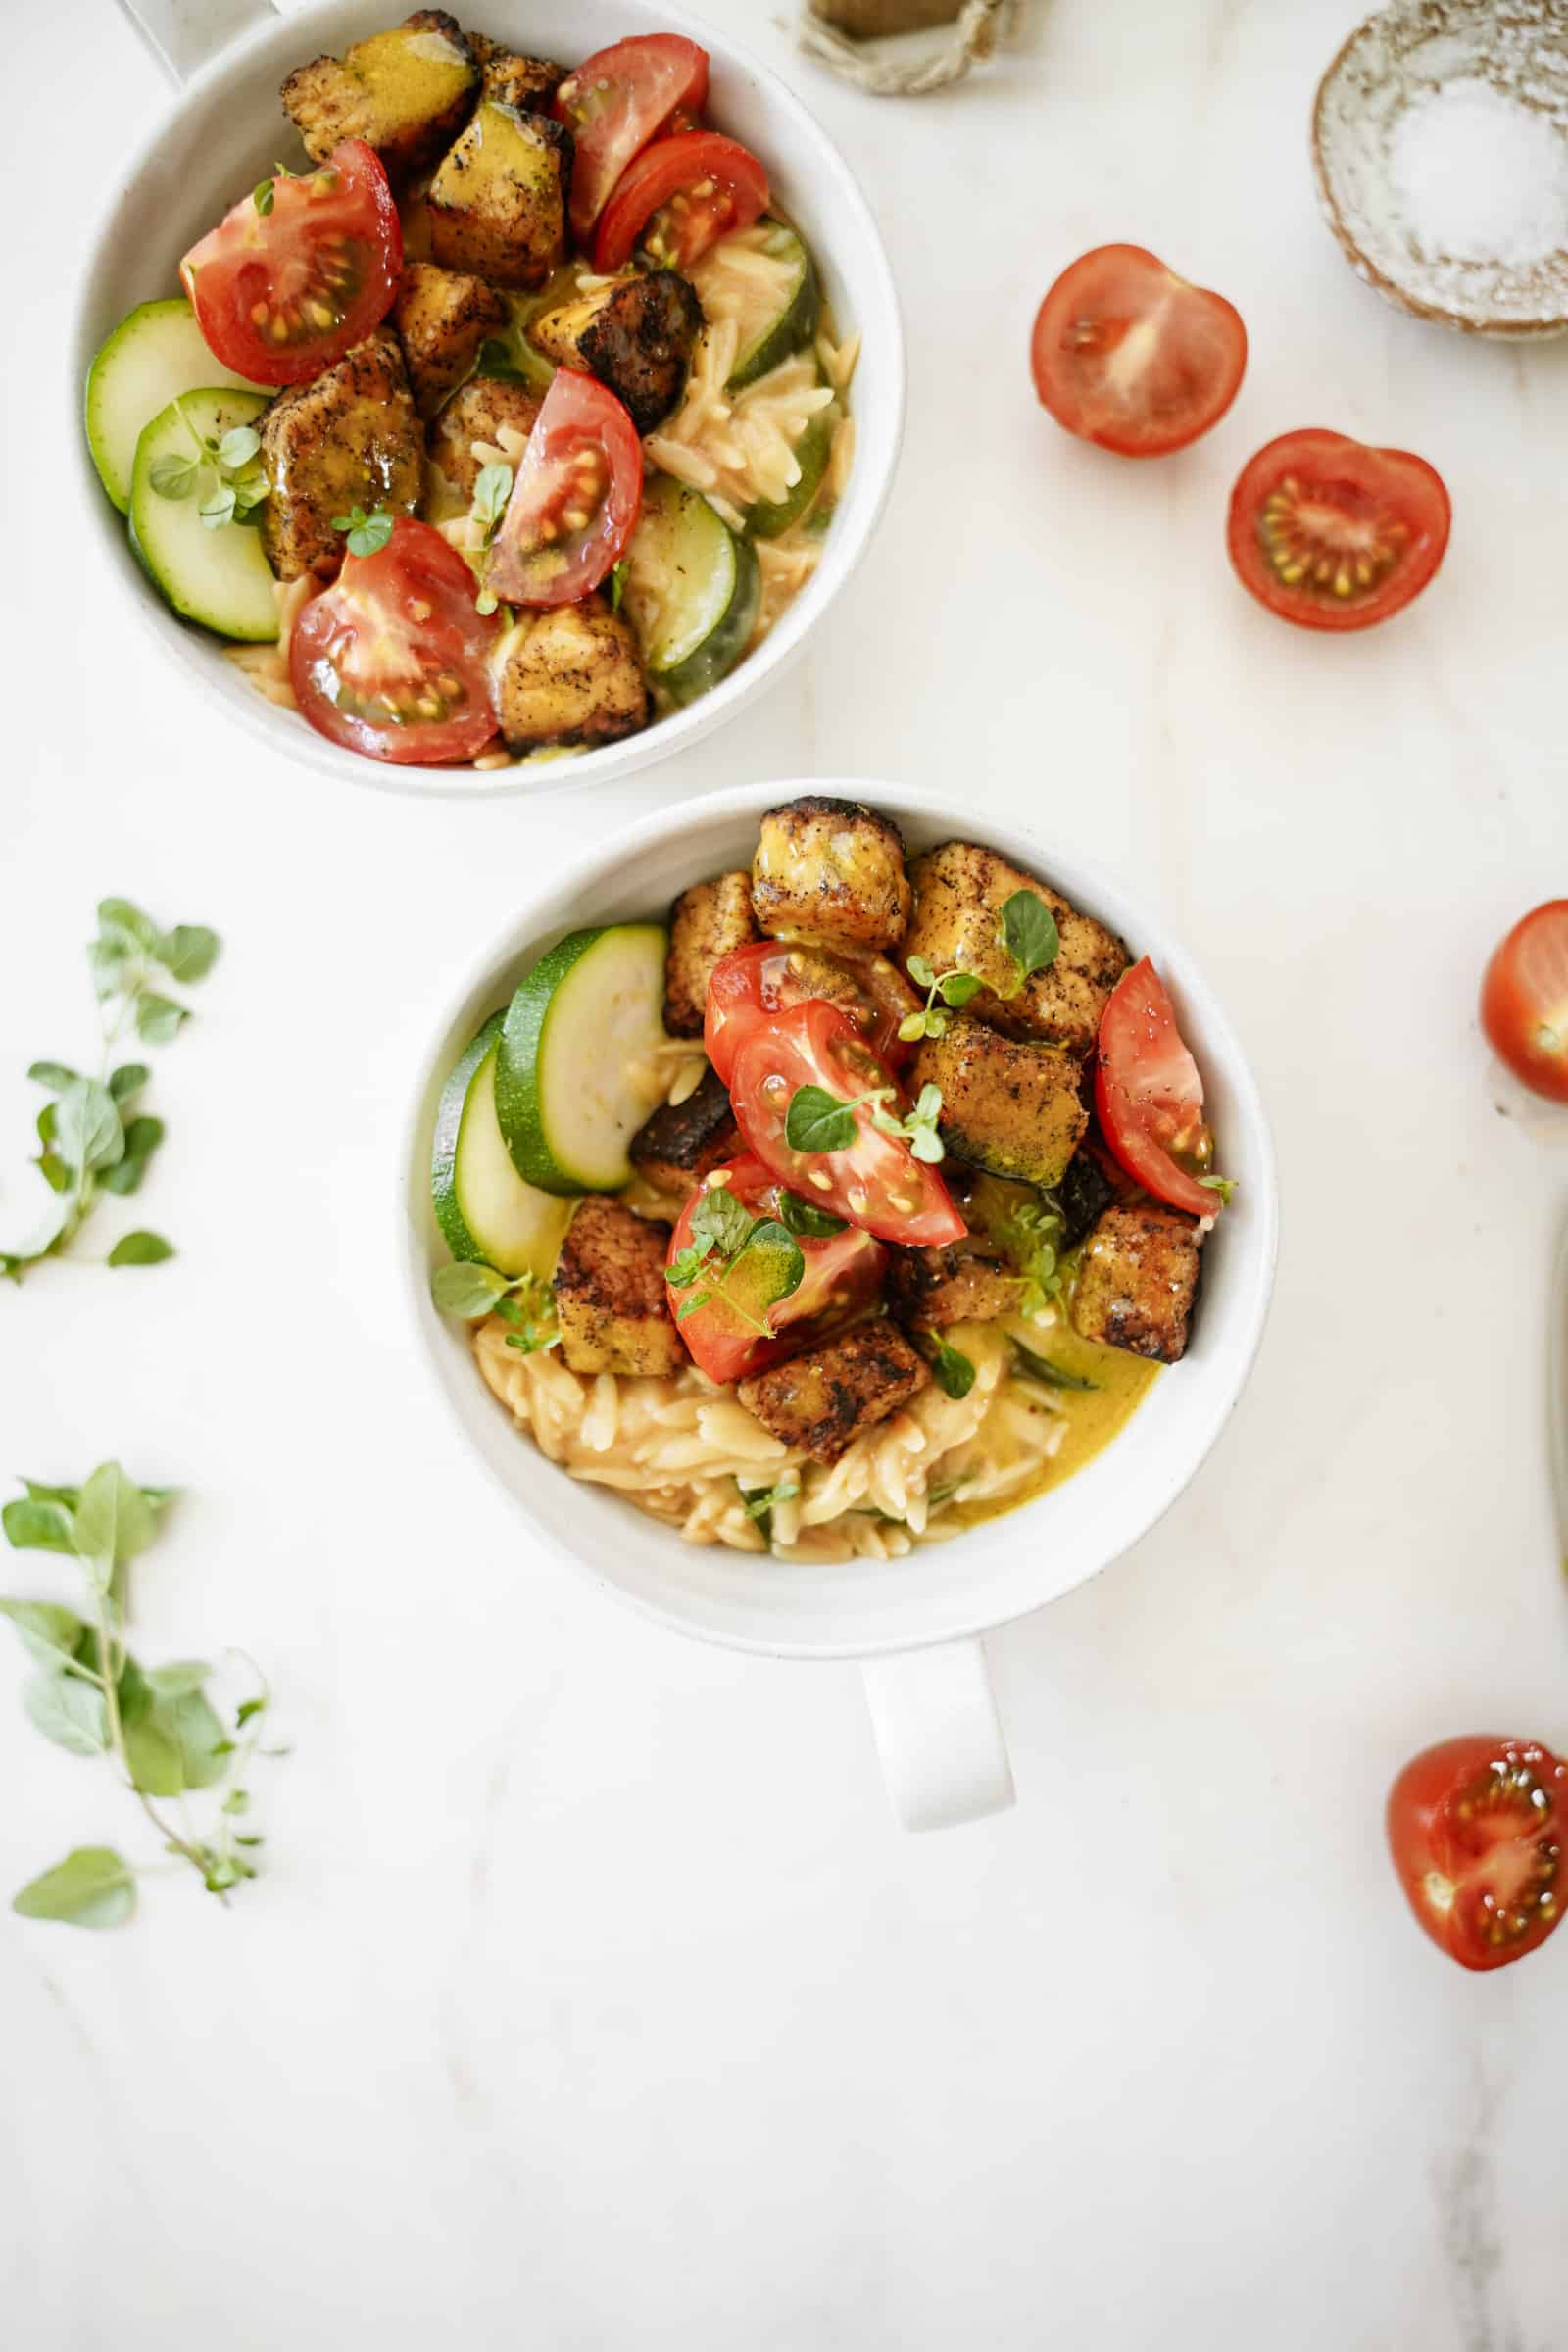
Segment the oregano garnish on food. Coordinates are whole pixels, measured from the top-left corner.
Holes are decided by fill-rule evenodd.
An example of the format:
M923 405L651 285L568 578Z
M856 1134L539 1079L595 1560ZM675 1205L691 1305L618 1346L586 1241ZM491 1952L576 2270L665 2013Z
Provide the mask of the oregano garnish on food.
M998 992L1005 997L1017 996L1033 973L1054 963L1059 950L1059 936L1055 919L1043 900L1033 891L1023 888L1010 895L1002 907L1001 943L1014 965L1014 976L1008 989Z
M560 1338L550 1287L528 1272L516 1277L508 1277L481 1260L459 1260L437 1268L431 1279L432 1301L440 1311L466 1321L479 1321L494 1313L509 1327L505 1344L526 1354L556 1347Z
M509 464L495 463L484 466L476 476L469 512L469 520L478 526L482 534L478 550L477 569L480 585L475 603L478 612L488 615L498 609L498 600L488 584L488 572L493 542L507 510L513 487L513 469Z
M678 1323L718 1297L740 1320L766 1338L774 1337L770 1309L798 1290L805 1276L805 1258L798 1240L779 1218L754 1215L725 1185L710 1185L693 1212L689 1241L666 1267L665 1280L672 1289L688 1293L675 1312ZM742 1300L730 1285L734 1270L746 1259L750 1297Z
M924 1008L904 1018L897 1033L902 1041L914 1042L923 1038L939 1038L946 1034L948 1024L945 1006L960 1009L986 985L978 975L958 967L938 975L928 959L916 954L908 957L906 967L909 977L928 993Z
M384 548L391 537L395 518L388 509L379 508L368 514L357 502L349 514L331 517L331 528L345 534L348 551L358 557L369 557Z
M187 460L169 453L152 466L149 482L156 495L174 501L197 495L201 521L214 530L248 515L270 496L270 485L256 462L261 448L260 434L250 425L235 426L219 438L196 431L177 397L172 405L194 453Z
M784 1138L792 1149L808 1153L832 1153L852 1149L858 1129L853 1113L862 1106L878 1131L906 1140L915 1158L935 1164L945 1156L945 1148L936 1127L942 1104L941 1090L933 1084L923 1086L912 1109L897 1116L886 1107L898 1098L893 1086L879 1087L854 1099L841 1099L810 1083L796 1089L786 1111Z

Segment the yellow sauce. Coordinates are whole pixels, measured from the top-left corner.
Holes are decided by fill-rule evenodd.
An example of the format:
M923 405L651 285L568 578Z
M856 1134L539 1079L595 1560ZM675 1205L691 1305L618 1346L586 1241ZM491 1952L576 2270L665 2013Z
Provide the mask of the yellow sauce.
M1091 1391L1059 1390L1052 1392L1063 1409L1060 1417L1066 1433L1054 1456L1043 1461L1037 1475L1007 1494L966 1508L958 1497L941 1515L940 1525L974 1525L1015 1510L1067 1480L1102 1450L1123 1430L1152 1390L1164 1367L1135 1354L1083 1339L1061 1317L1029 1343L1046 1361L1096 1384ZM944 1336L962 1348L960 1328Z

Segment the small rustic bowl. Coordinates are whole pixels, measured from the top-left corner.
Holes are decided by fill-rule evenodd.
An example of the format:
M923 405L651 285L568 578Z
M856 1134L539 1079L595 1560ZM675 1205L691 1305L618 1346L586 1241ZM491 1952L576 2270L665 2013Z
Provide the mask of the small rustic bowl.
M1355 271L1390 301L1412 315L1469 333L1502 339L1544 338L1568 332L1568 243L1532 261L1458 258L1424 247L1406 214L1391 159L1396 127L1409 107L1447 85L1476 79L1547 122L1563 149L1563 172L1568 182L1568 7L1563 0L1395 0L1353 31L1331 63L1318 88L1312 122L1313 160L1321 203L1332 230Z

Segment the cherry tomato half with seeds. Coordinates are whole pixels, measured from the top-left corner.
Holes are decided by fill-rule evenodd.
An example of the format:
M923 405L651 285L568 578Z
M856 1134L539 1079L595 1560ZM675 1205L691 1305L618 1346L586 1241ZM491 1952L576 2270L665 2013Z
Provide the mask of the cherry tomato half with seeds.
M625 548L638 519L643 492L643 456L635 426L623 403L592 376L563 368L556 372L534 423L491 555L487 584L496 596L515 604L553 607L578 601L606 579Z
M1411 452L1372 447L1320 428L1302 428L1271 441L1249 462L1231 495L1227 540L1231 562L1244 586L1269 610L1298 626L1324 631L1352 631L1376 625L1402 609L1429 583L1443 561L1449 537L1451 507L1446 485L1436 469Z
M1151 960L1146 956L1122 976L1104 1008L1099 1033L1095 1101L1100 1127L1119 1167L1158 1200L1197 1217L1215 1217L1223 1203L1223 1192L1200 1181L1213 1159L1213 1137L1203 1115L1203 1084L1198 1066L1179 1030L1170 998Z
M1413 1758L1396 1780L1388 1800L1387 1829L1395 1866L1417 1922L1438 1947L1468 1970L1485 1971L1507 1965L1543 1944L1558 1925L1565 1897L1563 1843L1568 1824L1568 1766L1539 1743L1504 1737L1473 1736L1443 1741Z
M1555 1102L1568 1102L1568 899L1542 904L1513 927L1492 956L1483 981L1480 1011L1483 1029L1495 1052L1527 1088Z
M744 1039L775 1014L805 1001L822 1001L836 1004L854 1024L873 1053L895 1070L908 1061L916 1047L898 1038L899 1024L921 1004L898 968L884 956L849 958L801 943L766 939L730 952L714 966L708 987L704 1042L709 1060L726 1086Z
M1184 280L1145 248L1119 244L1095 249L1071 264L1046 294L1035 320L1030 352L1039 401L1066 431L1131 458L1158 456L1185 447L1208 430L1227 412L1242 382L1249 346L1240 313L1224 297Z
M765 170L754 155L739 142L711 131L696 130L662 138L645 149L626 169L603 210L596 234L593 266L602 273L617 272L639 249L658 265L685 270L723 236L749 227L768 206L769 190Z
M734 1059L730 1092L735 1117L750 1150L785 1184L804 1199L885 1240L913 1248L962 1239L967 1229L934 1166L915 1157L906 1137L877 1128L866 1096L886 1089L885 1113L896 1119L909 1109L887 1065L869 1051L854 1023L835 1005L809 1000L753 1029ZM791 1102L802 1087L817 1087L846 1106L853 1104L854 1140L842 1149L803 1151L790 1143L785 1132Z
M499 617L477 612L475 576L461 555L430 524L399 517L386 544L372 556L346 554L336 582L305 607L290 634L289 675L301 712L318 731L338 743L391 764L443 764L469 759L497 733L487 658L500 627Z
M183 257L179 273L204 340L217 358L237 373L259 383L282 386L310 380L331 366L384 318L396 295L403 265L402 230L387 175L375 152L362 140L342 142L317 170L297 176L280 174L241 200Z
M708 96L710 57L698 44L675 34L631 36L593 54L559 85L554 102L555 115L572 133L575 147L569 207L571 226L579 244L586 245L603 206L630 161L677 116L696 121Z

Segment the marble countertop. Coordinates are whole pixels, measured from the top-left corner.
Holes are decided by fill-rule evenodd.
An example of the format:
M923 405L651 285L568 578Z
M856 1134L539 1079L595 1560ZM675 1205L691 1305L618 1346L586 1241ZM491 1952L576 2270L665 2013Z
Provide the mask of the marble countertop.
M1563 882L1562 420L1568 353L1462 343L1396 316L1353 279L1315 213L1304 137L1314 78L1359 12L1355 0L1037 0L1006 63L949 96L896 105L856 96L793 57L779 0L737 0L731 13L844 144L884 226L907 311L912 394L903 469L880 536L815 650L764 702L682 760L592 798L446 808L332 791L183 702L60 523L73 424L56 367L75 252L102 187L161 98L150 63L111 10L64 0L8 27L13 244L6 418L6 919L0 927L0 1205L8 1232L30 1215L28 1059L86 1050L92 1013L77 947L107 891L222 931L226 953L156 1091L172 1141L143 1204L182 1254L146 1276L52 1269L0 1300L6 1469L70 1479L106 1454L190 1493L139 1581L144 1646L158 1656L241 1643L269 1665L292 1753L258 1793L270 1872L227 1915L189 1886L154 1881L128 1929L98 1937L0 1917L8 2129L0 2136L0 2311L27 2352L534 2345L555 2352L1031 2352L1048 2343L1116 2352L1555 2352L1562 2345L1564 1944L1497 1978L1464 1978L1417 1936L1381 1848L1383 1791L1408 1750L1464 1728L1565 1733L1564 1620L1544 1464L1544 1293L1568 1177L1561 1132L1518 1114L1475 1030L1476 981L1496 935ZM1163 905L1231 1008L1266 1095L1283 1169L1284 1247L1272 1324L1241 1409L1180 1505L1112 1571L988 1643L1020 1792L1008 1815L920 1839L893 1828L854 1668L779 1666L677 1640L612 1605L531 1544L414 1377L389 1261L394 1141L429 1006L540 864L596 828L708 785L815 770L953 787L1060 834ZM1303 422L1419 449L1447 476L1456 519L1444 574L1391 628L1336 643L1283 628L1233 586L1222 546L1226 492L1252 448ZM1252 359L1232 416L1185 457L1138 468L1067 440L1035 409L1024 359L1034 304L1067 258L1114 237L1148 242L1244 311ZM50 1747L0 1707L0 1889L81 1842L138 1838L108 1774Z

